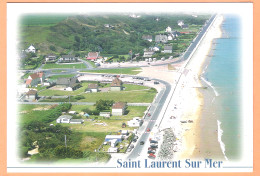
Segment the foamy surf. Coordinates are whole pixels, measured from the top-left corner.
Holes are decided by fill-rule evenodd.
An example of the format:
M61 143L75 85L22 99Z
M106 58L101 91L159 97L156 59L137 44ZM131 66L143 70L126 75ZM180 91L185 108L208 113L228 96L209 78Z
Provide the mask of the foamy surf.
M225 154L225 145L221 139L223 134L223 131L220 126L221 124L222 123L218 120L217 119L218 129L218 141L220 144L221 149L223 154L224 154L225 159L228 160L227 156Z
M200 78L208 85L212 88L215 94L215 96L219 96L219 93L217 91L213 85L212 87L212 83L208 81L203 77Z

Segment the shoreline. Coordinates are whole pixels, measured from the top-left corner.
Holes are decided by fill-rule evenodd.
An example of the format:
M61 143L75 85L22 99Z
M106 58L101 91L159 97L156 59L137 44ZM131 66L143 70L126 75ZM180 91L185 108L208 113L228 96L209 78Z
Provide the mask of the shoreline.
M199 158L199 159L207 157L214 158L218 158L223 155L218 142L218 136L216 132L215 127L217 127L217 123L216 119L209 118L205 118L205 116L209 117L205 112L205 105L207 105L213 100L207 97L211 95L206 95L204 87L206 86L201 79L201 77L210 61L211 55L213 51L215 46L214 41L222 35L221 25L223 21L223 15L218 15L207 33L203 39L192 57L192 63L188 67L192 72L193 79L188 80L194 83L191 84L200 85L193 89L190 90L190 94L189 99L185 99L192 102L186 102L189 104L183 114L181 120L193 119L193 123L187 124L182 124L182 150L177 156L178 159L193 158ZM212 90L206 92L212 92ZM196 80L194 79L196 76ZM204 136L201 135L204 134Z

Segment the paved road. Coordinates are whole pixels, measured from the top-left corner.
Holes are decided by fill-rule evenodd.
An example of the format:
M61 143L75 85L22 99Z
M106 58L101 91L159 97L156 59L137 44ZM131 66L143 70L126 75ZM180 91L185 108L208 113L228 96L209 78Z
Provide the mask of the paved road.
M148 128L150 128L152 130L160 113L165 101L167 98L169 94L171 89L171 85L168 83L164 81L156 79L153 79L164 84L165 84L166 88L159 93L155 100L152 104L150 108L149 113L151 113L151 117L146 117L144 124L138 129L141 131L145 130ZM131 153L128 157L129 159L133 159L137 158L143 149L144 147L144 145L140 145L140 143L139 141L143 141L148 142L149 133L143 133L137 143L135 147ZM148 124L146 126L145 124L148 120Z

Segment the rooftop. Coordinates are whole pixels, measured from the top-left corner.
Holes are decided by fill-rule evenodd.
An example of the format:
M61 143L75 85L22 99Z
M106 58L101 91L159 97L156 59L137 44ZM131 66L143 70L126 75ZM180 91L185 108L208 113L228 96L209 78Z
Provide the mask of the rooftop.
M112 107L112 109L121 109L125 108L126 104L125 102L118 102L114 103L114 105Z

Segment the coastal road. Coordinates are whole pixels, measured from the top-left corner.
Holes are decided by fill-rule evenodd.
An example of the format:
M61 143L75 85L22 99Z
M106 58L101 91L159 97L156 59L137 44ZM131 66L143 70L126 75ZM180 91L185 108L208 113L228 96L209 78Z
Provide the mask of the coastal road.
M146 128L143 134L141 136L132 152L129 154L128 159L134 159L138 157L142 151L145 145L140 145L140 141L149 142L147 139L148 139L150 133L145 131L149 128L150 128L151 132L153 128L161 111L166 99L168 96L170 92L171 88L170 84L161 80L156 80L165 84L166 88L162 94L162 95L159 94L156 98L154 102L151 106L150 111L152 115L151 118L148 123L147 126L139 128L140 131L144 131L142 128ZM186 59L190 58L190 57L204 35L213 21L217 15L213 15L193 42L182 57L182 61L186 60ZM181 73L177 80L173 93L171 96L172 97L177 86L183 73ZM164 117L164 114L161 120L162 121ZM169 104L168 102L167 106L167 108ZM161 123L160 121L159 126ZM187 65L183 66L186 67L186 66Z

